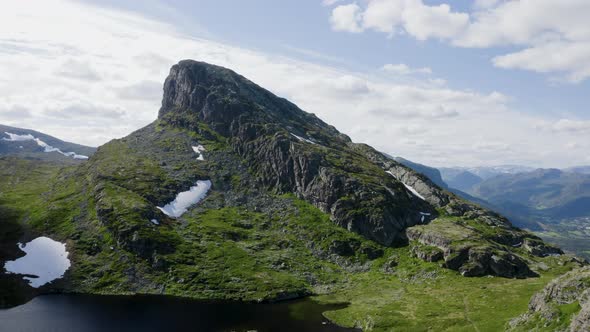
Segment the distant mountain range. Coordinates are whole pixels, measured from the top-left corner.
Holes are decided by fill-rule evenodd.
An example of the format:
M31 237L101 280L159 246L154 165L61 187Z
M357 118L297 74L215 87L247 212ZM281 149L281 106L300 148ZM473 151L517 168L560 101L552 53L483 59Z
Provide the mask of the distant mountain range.
M590 166L576 166L578 167L573 167L564 169L564 171L569 172L577 173L582 174L590 174Z
M562 171L557 169L538 169L533 171L524 173L499 175L484 181L474 186L470 193L495 204L501 205L506 203L519 204L532 210L556 217L577 217L583 215L590 214L590 205L588 201L590 197L590 175Z
M476 185L488 179L501 175L524 173L532 171L536 168L514 165L502 165L500 166L465 167L445 167L439 168L443 180L451 187L459 189L468 192Z
M86 159L95 153L96 148L67 142L46 134L32 130L0 125L0 156L16 156L26 159L34 159L72 163Z
M502 166L498 167L464 168L441 168L441 175L443 180L449 187L458 189L478 198L483 199L504 212L522 219L536 218L540 215L555 218L569 218L590 215L590 178L589 167L576 167L562 170L556 169L533 169L528 167L514 166ZM527 222L527 226L533 226Z
M419 164L397 157L399 162L429 177L436 183L463 198L501 213L509 218L515 225L535 231L543 237L586 257L590 257L590 208L590 166L581 166L562 169L537 169L525 166L511 165L483 167L465 167L435 168Z

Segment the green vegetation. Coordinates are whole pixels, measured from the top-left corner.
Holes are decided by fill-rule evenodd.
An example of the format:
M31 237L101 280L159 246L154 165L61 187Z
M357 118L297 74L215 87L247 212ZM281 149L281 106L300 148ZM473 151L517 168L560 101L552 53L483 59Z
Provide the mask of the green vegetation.
M363 327L367 331L499 331L506 329L508 321L526 310L531 296L553 278L569 270L571 265L559 266L555 258L545 259L545 262L555 267L548 271L543 272L541 278L525 279L511 279L495 277L471 278L462 277L456 272L441 268L438 264L422 262L410 256L407 248L389 249L386 255L395 257L400 261L393 274L385 274L380 271L380 266L387 258L375 261L371 272L349 275L346 282L330 294L314 297L322 303L350 302L350 307L325 313L328 318L342 325L350 327Z
M69 237L68 245L74 265L69 275L71 285L65 287L70 291L106 294L150 293L175 295L207 299L238 299L252 301L300 296L311 293L322 294L314 298L323 303L349 302L350 307L325 313L327 317L340 325L363 327L366 331L407 330L495 331L504 329L510 319L526 311L529 298L552 278L570 269L568 264L558 265L559 258L537 259L552 267L539 278L521 280L501 278L464 278L457 273L440 267L438 263L426 263L412 256L409 248L383 248L334 224L324 213L291 195L273 197L288 209L263 212L256 212L236 207L210 209L205 206L194 209L179 221L168 221L159 226L151 225L142 217L145 226L139 236L145 238L161 236L168 242L175 243L174 251L166 253L156 252L153 257L141 258L117 243L105 226L99 223L89 204L85 211L72 208L71 204L79 204L85 193L83 186L77 186L67 169L60 172L54 167L48 166L37 170L38 177L30 182L21 181L2 194L5 204L36 212L48 206L65 210L56 222L40 222L49 218L58 218L55 213L36 213L29 219L31 227L41 232L49 231L59 238ZM143 200L132 204L136 195L120 187L105 189L109 200L124 196L130 201L125 206L137 206L128 211L142 210ZM16 165L0 179L5 182L29 171L31 166L25 163ZM16 198L33 189L45 200L38 199L27 203ZM566 316L577 309L573 306L564 306L561 310ZM126 207L120 208L113 202L114 209L122 213L117 216L125 216ZM339 246L343 243L353 245L352 251ZM388 272L383 268L396 262ZM86 218L76 218L84 211ZM60 180L52 185L50 179ZM448 226L444 231L453 232Z
M249 172L226 171L231 167L241 167L239 163L223 157L229 147L203 127L201 134L192 134L179 130L161 130L155 147L131 137L112 142L100 148L94 159L81 166L63 168L59 165L11 159L0 159L1 208L11 210L10 224L3 221L2 231L18 236L20 230L7 227L16 221L30 237L41 233L66 242L73 264L65 279L55 286L64 291L103 294L164 294L203 299L228 299L250 301L278 300L313 294L320 303L350 303L349 307L325 313L328 318L341 325L361 327L366 331L411 330L495 331L504 329L510 319L526 311L530 297L554 277L571 269L572 265L560 257L528 258L548 268L538 271L542 277L529 279L483 278L466 278L435 263L427 263L413 256L410 247L385 248L335 224L327 214L291 194L277 195L253 190L254 185ZM213 190L204 202L177 220L168 219L154 207L203 174L208 174L222 190ZM472 220L448 216L441 212L441 217L430 224L429 230L446 236L466 245L473 241L472 234L484 234L486 238L495 238L501 230L483 226ZM195 162L189 146L195 141L205 142L208 153L206 162ZM255 204L237 204L230 195L243 195ZM564 318L574 311L574 307L563 307ZM165 151L160 155L151 153L150 148ZM160 220L160 225L151 224L151 217ZM435 247L421 246L425 251Z
M580 311L581 307L578 301L572 303L559 305L555 306L555 313L556 317L554 317L549 321L543 317L541 313L535 313L529 317L525 323L517 326L510 331L518 332L535 331L541 332L564 331L568 328L573 317Z

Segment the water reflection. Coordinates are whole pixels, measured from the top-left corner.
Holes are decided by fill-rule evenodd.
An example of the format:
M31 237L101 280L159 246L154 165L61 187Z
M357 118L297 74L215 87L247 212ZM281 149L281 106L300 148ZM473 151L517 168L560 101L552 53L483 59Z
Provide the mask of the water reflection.
M308 299L272 304L251 304L231 302L208 303L168 297L146 296L127 297L123 296L50 295L49 295L35 298L27 304L6 310L0 310L0 331L73 331L77 332L94 331L254 331L262 332L273 331L295 332L306 331L320 331L324 332L351 331L331 324L322 317L321 312L342 308L346 305L320 305Z

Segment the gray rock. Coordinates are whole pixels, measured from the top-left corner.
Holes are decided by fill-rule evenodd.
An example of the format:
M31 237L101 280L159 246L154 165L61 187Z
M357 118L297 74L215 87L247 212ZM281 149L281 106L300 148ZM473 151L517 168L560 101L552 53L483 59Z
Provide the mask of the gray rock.
M570 322L566 330L574 332L588 331L590 327L590 267L585 267L573 270L557 278L549 283L544 289L533 296L530 301L529 306L529 311L525 314L513 320L510 324L512 329L516 329L520 326L526 326L537 325L548 326L564 318L570 319ZM560 306L573 304L578 302L580 310L571 317L563 317L560 311Z
M407 227L424 222L420 212L429 213L433 218L436 212L430 204L416 197L409 197L403 185L366 157L358 154L357 147L345 136L313 115L302 111L293 104L275 95L228 69L186 59L173 67L164 85L164 96L159 115L160 121L182 128L198 131L204 123L221 135L227 138L235 152L244 159L248 167L254 171L260 184L278 193L294 193L332 216L333 221L351 231L358 233L383 245L403 244L405 239L404 231ZM427 184L415 183L426 190Z

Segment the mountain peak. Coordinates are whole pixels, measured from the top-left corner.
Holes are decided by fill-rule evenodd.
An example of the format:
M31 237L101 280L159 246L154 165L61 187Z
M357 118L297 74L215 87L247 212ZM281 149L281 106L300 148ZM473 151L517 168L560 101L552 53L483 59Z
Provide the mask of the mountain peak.
M171 68L169 75L166 79L164 85L164 93L159 116L161 119L171 112L184 112L191 110L199 112L202 111L199 115L200 120L217 120L229 121L240 113L238 109L227 108L222 112L208 112L202 109L209 103L213 103L215 97L237 95L240 87L251 83L241 76L228 69L202 62L190 60L183 60Z
M494 275L508 277L525 277L535 275L524 257L559 253L558 249L546 245L539 239L512 226L508 220L493 212L461 200L433 183L427 178L365 144L357 144L328 124L229 69L197 61L185 60L173 66L164 85L164 96L158 121L121 139L113 141L100 148L83 169L90 172L88 188L95 188L92 196L97 198L97 216L127 250L147 259L174 251L174 241L169 238L151 235L154 225L175 225L162 210L176 198L197 189L199 181L208 183L207 197L195 205L206 210L222 207L266 211L278 228L285 228L285 208L299 209L293 198L317 208L330 223L384 247L411 245L417 256L430 261L436 261L467 276ZM382 255L385 251L362 248L353 241L349 243L335 237L325 243L327 252L344 257L357 251L374 259Z
M201 93L215 87L224 87L234 93L242 86L251 82L229 69L199 61L189 60L182 60L171 68L170 72L164 84L164 96L162 104L162 110L165 110L176 107L183 108L197 108L206 96Z
M193 60L182 60L171 68L169 75L164 84L164 94L161 108L159 114L159 119L171 124L186 128L195 129L199 123L205 123L212 129L225 136L235 136L246 133L253 134L255 130L263 129L268 132L276 132L281 128L301 137L307 136L307 132L321 132L330 136L336 136L344 142L350 142L350 139L312 114L305 112L289 101L274 94L233 71L223 67Z

